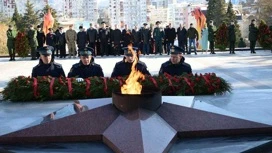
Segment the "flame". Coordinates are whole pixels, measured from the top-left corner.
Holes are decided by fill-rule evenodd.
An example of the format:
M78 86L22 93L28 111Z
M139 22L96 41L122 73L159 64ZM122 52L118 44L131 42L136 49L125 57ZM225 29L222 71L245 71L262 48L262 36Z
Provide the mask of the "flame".
M136 65L138 62L138 58L136 52L133 50L132 45L129 45L128 48L128 50L132 52L134 59L131 69L131 72L129 76L125 82L125 83L121 88L121 93L124 94L141 94L142 89L142 85L137 81L140 79L144 80L145 78L145 77L141 72L136 69Z

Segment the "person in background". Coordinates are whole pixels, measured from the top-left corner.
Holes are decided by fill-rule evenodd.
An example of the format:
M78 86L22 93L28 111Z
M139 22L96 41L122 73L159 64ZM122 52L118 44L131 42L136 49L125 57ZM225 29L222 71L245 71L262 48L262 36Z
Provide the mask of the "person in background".
M208 48L208 29L206 23L205 25L201 32L201 44L203 53L205 50L207 54Z
M164 52L167 53L168 53L168 37L167 39L169 31L169 26L167 25L164 29L164 34L165 32L163 44Z
M174 42L176 38L176 32L175 28L172 27L171 23L169 23L169 27L167 37L168 44L167 47L168 45L167 52L168 56L170 52L170 46L173 46L174 44Z
M93 48L93 51L95 51L91 54L95 57L96 55L96 51L95 53L96 48L97 38L97 30L94 28L92 23L90 23L90 27L87 31L87 35L88 47Z
M106 28L106 24L105 22L101 22L101 27L98 32L100 45L101 57L105 56L103 55L106 54L106 56L109 56L109 51L108 44L110 40L110 33L109 29Z
M35 29L34 31L34 26L32 25L30 25L29 28L27 35L29 41L29 45L31 49L31 60L36 60L36 58L37 60L36 55L37 57L36 52L38 44L37 39L37 33Z
M143 23L144 27L141 32L141 41L143 44L143 52L144 56L145 54L149 55L150 48L151 38L151 31L152 30L148 29L147 25L149 24L145 23L144 24Z
M8 61L15 61L15 41L17 33L13 28L12 25L9 25L9 28L6 33L7 37L7 46L9 54L10 60Z
M40 25L38 25L37 28L37 40L38 42L37 51L38 49L43 47L45 43L45 35ZM38 59L40 56L38 50L36 53L36 58Z
M76 54L75 55L76 51L76 44L75 44L77 40L77 34L75 30L73 29L73 25L70 25L69 28L70 29L66 31L65 38L68 45L69 57L70 59L73 54L73 58L75 58Z
M235 54L235 49L236 37L235 26L234 21L231 21L230 26L228 28L228 34L229 46L230 44L229 48L230 54Z
M162 55L162 43L164 36L164 32L162 28L160 27L160 23L158 20L156 23L156 28L155 28L153 33L153 37L155 41L155 54L160 53L158 54Z
M79 26L79 32L77 34L77 41L78 53L81 53L78 51L83 51L85 48L87 44L87 33L84 31L83 26Z
M46 36L46 43L48 46L52 46L53 47L52 52L52 59L54 59L55 55L56 44L57 42L57 38L55 34L56 33L54 33L52 28L47 29L49 30L49 32Z
M92 58L93 49L89 47L85 47L85 49L83 50L79 50L80 56L80 62L76 64L73 65L68 74L69 79L70 78L72 77L83 78L93 77L95 76L100 77L104 77L104 74L102 69L101 66L95 63L93 57Z
M139 45L140 41L140 32L137 26L136 25L132 31L133 43L133 47L135 47L139 49L140 49L139 46L140 48L140 43Z
M58 77L63 76L61 77L65 77L65 74L63 69L61 65L62 64L55 63L54 60L51 55L52 55L52 50L55 49L51 46L44 46L38 50L40 53L40 57L39 64L34 67L32 71L32 77L45 76Z
M60 53L60 58L66 58L66 45L65 32L63 32L63 27L60 27L59 30L59 34L57 36L58 40L57 38L58 41Z
M210 54L216 54L214 50L215 46L215 41L214 43L215 39L214 41L215 38L215 35L217 30L213 23L212 19L209 23L208 30L208 38L210 45Z
M131 68L133 64L133 63L138 57L135 56L134 57L132 52L137 52L138 48L131 48L126 47L122 48L124 51L124 56L123 60L117 63L116 64L111 75L111 77L115 77L122 76L120 77L127 76L131 73ZM138 61L135 67L136 67L136 69L145 75L150 75L150 73L147 69L147 67L145 63L138 60Z
M177 30L178 44L179 47L183 48L184 52L183 54L185 54L186 51L188 54L187 36L187 31L184 25L183 27L181 23L180 26Z
M252 54L255 54L256 53L255 50L256 43L258 36L259 31L256 25L256 21L254 18L251 22L251 24L249 26L249 33L250 49Z
M191 22L190 27L187 32L187 36L189 39L189 53L187 54L191 54L191 45L193 44L195 52L195 55L197 55L196 43L199 39L199 35L197 30L194 28L192 23Z
M118 55L119 57L120 55L121 45L122 37L122 33L120 29L119 29L117 24L115 24L115 28L112 32L111 35L111 39L112 43L111 41L114 50L113 53L114 56Z
M181 75L185 73L186 74L191 74L192 72L191 66L187 63L184 62L185 58L184 57L183 58L181 53L184 52L183 49L177 46L172 46L171 49L171 55L170 60L162 64L159 73L159 75L164 75L165 73L172 76L177 76Z

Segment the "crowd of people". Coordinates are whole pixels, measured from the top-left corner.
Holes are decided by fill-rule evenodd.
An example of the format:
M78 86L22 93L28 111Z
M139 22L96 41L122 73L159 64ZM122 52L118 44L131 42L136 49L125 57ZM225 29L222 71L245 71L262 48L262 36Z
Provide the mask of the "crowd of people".
M130 44L137 48L143 55L156 54L162 55L163 53L170 54L170 46L172 46L177 39L178 43L178 46L184 49L183 55L184 53L191 54L191 50L194 49L194 52L197 56L197 46L201 43L202 51L208 51L209 49L211 54L215 54L215 35L217 30L212 21L200 31L201 33L198 32L192 23L188 29L182 24L176 29L172 27L171 23L164 27L161 26L161 22L157 21L155 26L152 30L147 23L143 23L143 27L139 28L136 26L130 30L126 24L123 30L119 29L119 24L112 27L107 26L105 22L102 22L100 28L95 28L91 22L89 29L84 28L83 26L79 26L79 31L78 33L71 24L66 32L60 27L55 31L51 28L48 29L49 33L45 34L39 24L35 30L34 25L30 25L27 35L31 49L31 59L35 60L39 58L39 53L37 50L45 45L45 44L53 47L52 54L52 58L58 57L61 58L67 58L66 49L68 49L68 58L74 58L78 55L78 50L82 50L86 47L90 47L94 49L93 56L99 55L104 56L114 55L114 56L123 54L122 47L126 47ZM14 43L16 34L14 29L10 25L7 32L8 42L7 44L10 56L10 61L14 61L15 59ZM256 26L256 21L253 19L249 27L249 36L251 53L255 53L255 47L258 33L258 29ZM228 28L228 37L230 54L235 54L236 35L234 22L231 22ZM208 41L210 45L208 49ZM201 36L201 41L200 43L199 40Z

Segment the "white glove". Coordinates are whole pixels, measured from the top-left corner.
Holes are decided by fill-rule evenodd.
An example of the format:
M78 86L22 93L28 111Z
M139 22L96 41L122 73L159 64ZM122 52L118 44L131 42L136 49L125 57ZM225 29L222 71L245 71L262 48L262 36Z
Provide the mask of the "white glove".
M76 78L77 82L83 82L85 80L82 78Z

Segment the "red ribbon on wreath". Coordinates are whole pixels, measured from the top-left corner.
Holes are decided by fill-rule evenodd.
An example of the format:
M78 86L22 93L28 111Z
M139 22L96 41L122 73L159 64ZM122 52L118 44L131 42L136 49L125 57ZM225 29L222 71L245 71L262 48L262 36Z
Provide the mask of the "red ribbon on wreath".
M173 77L167 73L164 73L165 77L168 79L169 85L173 90L174 92L175 90L173 86L172 81L171 79Z
M211 84L207 77L208 76L203 75L202 77L203 77L207 85L210 85Z
M194 93L194 91L193 87L191 83L188 79L189 78L183 77L185 81L191 89L192 93Z
M103 77L104 87L104 93L107 94L108 87L107 84L107 78Z
M38 91L37 93L38 89L38 83L37 78L33 78L33 93L35 98L39 97L38 96Z
M123 85L123 78L121 77L117 77L117 79L119 82L120 87L124 86Z
M156 81L153 77L150 77L151 82L155 85L156 88L158 88L158 85Z
M56 78L52 78L52 79L50 83L50 96L52 97L54 94L54 90L53 90L55 79Z
M68 90L70 95L72 95L72 85L71 78L67 78Z
M90 87L91 83L89 79L87 78L85 79L86 85L86 96L88 96L89 98L90 94Z

